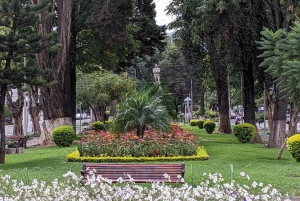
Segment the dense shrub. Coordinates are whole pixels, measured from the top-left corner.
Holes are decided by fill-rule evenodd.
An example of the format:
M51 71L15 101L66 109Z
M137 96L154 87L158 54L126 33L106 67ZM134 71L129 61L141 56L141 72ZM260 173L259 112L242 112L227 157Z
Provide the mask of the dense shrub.
M99 130L105 130L105 126L103 122L97 121L96 121L92 123L92 125L91 129L94 130L98 131Z
M288 150L291 154L294 159L298 162L300 162L300 134L296 134L292 136L287 139L287 148Z
M104 129L105 130L109 130L110 126L112 125L112 121L110 120L106 121L105 120Z
M202 119L200 119L200 121L199 119L197 124L199 128L199 129L203 129L204 128L203 125L206 120Z
M55 128L52 133L52 138L56 145L60 147L68 147L72 144L75 134L74 130L73 129L71 126L62 126Z
M127 156L138 157L145 156L143 157L172 156L191 156L197 154L197 149L199 142L194 136L194 135L187 132L180 131L175 133L175 126L172 133L167 133L151 131L146 130L144 134L144 138L137 137L135 131L124 133L120 135L112 134L108 132L102 131L93 131L89 132L88 136L83 138L78 145L78 151L80 152L80 156L109 156L113 157L120 156L124 157Z
M210 120L208 120L204 122L203 127L206 131L208 134L212 134L216 126L216 123Z
M233 134L237 137L239 142L245 143L250 141L253 140L256 134L256 130L254 126L252 124L248 123L243 123L245 124L238 124L234 126L233 130Z
M213 119L219 116L219 113L218 112L210 111L206 113L206 116L211 119Z
M194 119L190 120L190 125L193 126L197 126L198 119L197 121L197 119Z

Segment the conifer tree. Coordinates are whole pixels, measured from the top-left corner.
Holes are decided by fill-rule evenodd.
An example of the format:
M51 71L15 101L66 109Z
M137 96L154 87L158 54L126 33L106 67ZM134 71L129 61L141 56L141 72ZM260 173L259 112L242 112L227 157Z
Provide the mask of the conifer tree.
M0 131L1 135L0 152L0 163L5 163L5 132L4 111L5 97L8 87L17 88L21 88L24 83L31 85L39 85L43 83L37 77L42 74L44 74L44 71L33 66L29 66L25 69L22 64L23 54L35 54L45 49L49 45L43 45L41 42L50 38L50 36L42 36L41 34L37 34L34 28L38 20L38 14L48 8L49 4L45 0L41 5L37 6L31 4L30 1L10 0L0 1L0 29L5 31L1 31L0 36L0 91Z

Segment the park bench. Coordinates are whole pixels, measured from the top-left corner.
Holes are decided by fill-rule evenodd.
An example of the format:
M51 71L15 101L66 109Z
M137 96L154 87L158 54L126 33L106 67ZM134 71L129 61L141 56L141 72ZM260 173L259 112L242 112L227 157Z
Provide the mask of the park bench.
M101 175L104 178L110 179L113 182L117 182L118 178L122 177L124 181L130 181L128 174L133 178L135 183L159 182L172 183L182 183L180 178L177 177L180 176L184 179L185 167L185 163L171 164L132 164L112 163L108 164L100 163L83 163L83 167L81 171L82 179L82 183L84 183L89 175L91 176L90 172L94 172L95 176ZM170 176L170 180L167 180L163 174L167 174Z

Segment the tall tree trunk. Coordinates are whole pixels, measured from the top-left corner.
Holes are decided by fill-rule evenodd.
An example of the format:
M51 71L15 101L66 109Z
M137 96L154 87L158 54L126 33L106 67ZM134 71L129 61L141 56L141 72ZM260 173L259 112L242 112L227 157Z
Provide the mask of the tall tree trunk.
M286 116L287 104L287 100L284 98L282 93L280 93L280 89L277 85L275 91L276 92L275 97L275 105L272 123L271 131L269 137L268 147L271 148L279 148L285 143L286 127Z
M297 115L298 115L296 109L295 111L295 106L294 102L290 102L289 104L290 106L289 113L290 117L289 124L289 133L294 134L297 132L297 126L293 126L291 122L292 122L296 121Z
M245 123L249 123L255 126L256 130L256 134L253 140L253 142L258 143L263 143L263 142L258 132L256 127L255 110L255 104L254 99L255 101L254 92L254 81L253 70L253 66L252 62L246 62L248 63L244 63L243 70L243 100L244 106L243 104L244 110L244 121Z
M218 104L220 119L219 128L218 128L217 132L222 133L230 134L232 131L230 123L229 110L229 106L228 85L228 78L227 67L226 65L222 63L221 58L222 53L218 55L218 51L215 45L213 38L210 38L209 45L210 51L209 51L211 63L211 68L213 72L216 85L217 92ZM220 52L224 51L221 46L220 51Z
M51 69L51 75L43 78L49 82L54 80L58 83L49 87L45 87L41 88L42 104L44 115L44 125L39 144L48 144L52 143L52 130L58 126L67 125L72 125L75 120L76 105L74 96L76 88L75 68L70 65L70 55L71 33L71 27L72 13L74 1L70 0L58 1L57 2L53 0L52 11L56 5L57 23L57 41L62 45L54 58L51 58L49 51L45 51L36 55L37 62L40 68L45 69ZM49 22L45 22L37 26L38 32L45 35L50 34L53 28L53 24ZM41 20L44 20L48 13L41 13L40 16ZM39 4L44 0L32 0L32 4Z
M31 88L28 95L29 97L29 113L31 117L33 130L32 131L37 134L41 134L40 120L40 116L39 116L41 108L41 106L38 99L39 99L38 90L38 89L34 87L29 87Z
M5 95L6 95L7 87L6 85L2 85L0 93L0 120L1 118L0 125L0 133L1 137L0 142L0 164L4 164L5 162L5 124L4 117L5 119L4 113Z
M7 101L7 105L12 115L14 122L14 124L13 135L18 136L24 136L23 123L23 116L24 98L24 94L20 89L16 89L17 93L17 100L14 102L13 103L12 96L14 94L10 93L6 93ZM24 124L25 126L25 121Z
M276 86L274 90L275 94L275 100L274 111L272 121L271 131L270 133L268 147L271 148L282 148L285 143L286 127L286 117L287 103L287 99L283 98L285 94L282 93L279 86ZM276 25L275 29L277 30L281 28L285 28L288 32L291 21L291 12L292 14L294 7L295 9L295 4L294 0L288 0L286 4L286 10L285 15L283 18L282 9L282 8L280 4L280 0L274 0L274 7L276 19ZM277 155L279 160L283 151L282 149L281 154Z

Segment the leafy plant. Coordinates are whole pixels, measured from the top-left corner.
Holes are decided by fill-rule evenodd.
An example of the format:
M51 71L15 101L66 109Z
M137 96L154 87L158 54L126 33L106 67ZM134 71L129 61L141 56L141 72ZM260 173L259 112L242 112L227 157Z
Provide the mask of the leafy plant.
M206 120L202 119L198 120L197 124L199 128L199 129L203 129L204 128L203 125Z
M118 104L117 114L113 120L112 131L121 133L131 131L136 129L136 135L142 138L147 127L151 127L154 129L159 130L166 131L170 130L169 119L170 121L170 116L166 108L163 104L163 99L164 94L162 89L158 89L154 95L149 96L151 90L143 90L136 93L129 93L125 96L124 100L120 101L119 106Z
M98 131L99 130L104 130L105 127L103 122L97 121L96 121L92 123L92 125L91 129L94 130Z
M216 123L214 121L208 120L204 122L203 125L204 128L208 134L212 134L216 126Z
M197 126L198 122L198 120L197 119L194 119L190 120L190 125L193 126Z
M52 138L56 145L60 147L70 147L71 143L72 144L75 134L75 133L72 127L70 126L61 126L56 128L55 128L52 133Z
M288 150L291 154L294 159L298 162L300 162L300 134L296 134L292 136L287 139L287 148Z
M255 128L252 124L248 123L243 123L245 124L238 124L234 126L233 130L233 134L237 137L239 142L245 143L250 141L254 139L256 133L256 129Z

